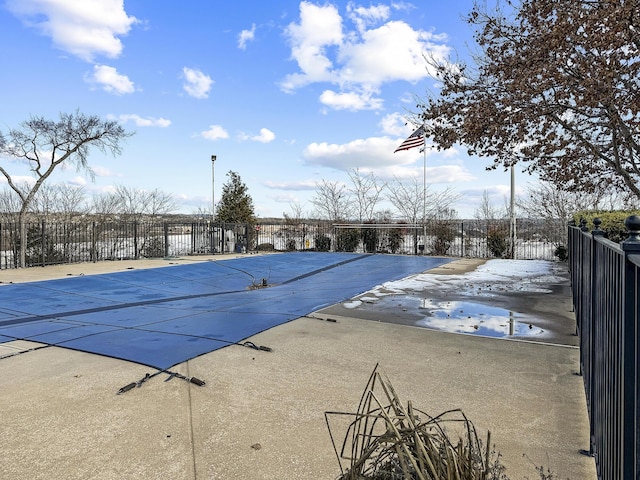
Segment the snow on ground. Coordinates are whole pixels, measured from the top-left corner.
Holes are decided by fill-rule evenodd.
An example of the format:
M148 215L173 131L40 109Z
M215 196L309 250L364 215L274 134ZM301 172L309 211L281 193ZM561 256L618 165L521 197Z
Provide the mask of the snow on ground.
M366 293L368 299L391 294L402 294L408 291L417 291L437 287L439 291L444 292L454 290L459 294L493 296L498 292L523 292L542 293L549 292L548 285L561 282L562 278L558 274L560 268L566 268L564 264L543 260L511 260L493 259L480 266L474 271L463 274L453 275L445 275L425 273L417 274L397 281L387 282Z
M564 282L564 278L560 276L561 270L566 268L566 264L543 260L510 260L494 259L486 262L474 271L462 274L448 275L421 273L396 281L387 282L374 288L360 296L341 305L348 309L355 309L365 304L375 304L382 309L397 308L400 304L403 310L425 315L416 324L424 327L453 332L503 337L522 336L520 337L544 336L545 332L541 329L532 326L528 317L523 314L472 302L479 297L489 298L510 292L521 292L544 293L551 292L547 286ZM470 302L442 301L411 296L411 292L430 290L437 290L439 298L447 298L449 293L469 297Z

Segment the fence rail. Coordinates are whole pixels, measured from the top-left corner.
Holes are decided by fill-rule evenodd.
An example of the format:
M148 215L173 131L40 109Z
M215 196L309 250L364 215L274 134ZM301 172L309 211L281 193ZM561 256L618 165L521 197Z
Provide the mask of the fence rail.
M430 221L423 224L334 224L327 222L284 221L279 223L233 224L202 222L99 222L95 221L75 222L31 222L26 225L26 267L68 263L92 262L110 260L147 258L264 250L288 251L305 250L408 254L488 258L516 257L526 259L553 259L566 244L566 227L563 221L549 222L522 219L517 221L517 239L515 245L511 245L509 220L450 220ZM20 229L17 223L0 223L0 270L20 267Z
M605 239L598 219L594 219L595 231L589 232L583 227L569 227L569 262L578 333L580 337L580 361L590 419L590 444L589 453L595 456L598 476L602 480L634 480L640 478L640 401L638 378L640 371L640 338L638 326L640 299L640 217L632 216L624 222L630 233L628 239L618 244Z

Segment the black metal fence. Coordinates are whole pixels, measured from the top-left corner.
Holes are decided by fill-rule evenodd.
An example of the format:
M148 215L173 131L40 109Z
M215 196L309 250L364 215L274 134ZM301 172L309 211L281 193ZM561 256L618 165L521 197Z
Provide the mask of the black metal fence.
M629 217L625 223L630 232L629 238L619 244L604 238L599 221L594 221L596 229L589 233L585 227L569 227L569 261L578 333L580 337L580 358L590 420L590 453L595 456L598 476L602 480L632 480L640 478L640 395L638 377L640 373L640 338L638 320L640 297L640 217Z
M513 258L530 259L553 259L556 255L562 257L562 250L566 245L566 227L563 221L552 222L517 220L515 244L512 239L509 221L495 220L440 220L418 225L393 223L385 224L333 224L329 222L302 222L284 221L279 223L231 224L204 222L33 222L26 225L25 267L55 264L207 254L266 250L279 251L300 251L304 250L433 255L442 256L492 258ZM20 267L20 230L17 223L0 223L0 269Z

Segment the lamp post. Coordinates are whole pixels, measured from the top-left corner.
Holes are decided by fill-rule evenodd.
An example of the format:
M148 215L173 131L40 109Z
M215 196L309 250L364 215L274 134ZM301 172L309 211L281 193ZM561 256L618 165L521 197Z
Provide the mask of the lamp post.
M514 167L512 164L510 173L511 178L510 187L510 228L511 258L516 260L516 243L517 239L516 228L515 196L515 174Z
M216 155L211 155L212 175L212 220L216 219L215 218L215 167Z

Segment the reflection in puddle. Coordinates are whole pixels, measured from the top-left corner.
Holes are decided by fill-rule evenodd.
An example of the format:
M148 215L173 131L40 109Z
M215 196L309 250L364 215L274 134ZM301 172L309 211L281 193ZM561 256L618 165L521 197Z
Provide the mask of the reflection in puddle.
M545 331L528 323L523 315L503 309L469 302L449 301L436 301L429 299L423 299L420 306L420 310L426 310L425 318L416 322L419 326L457 333L469 333L494 337L524 337L541 336Z
M421 319L414 321L417 326L455 333L467 333L500 338L519 337L544 337L545 331L531 323L531 318L521 313L477 303L462 301L443 301L406 295L388 295L373 297L361 297L342 304L344 308L353 309L374 310L379 313L400 310L413 317L417 316Z

